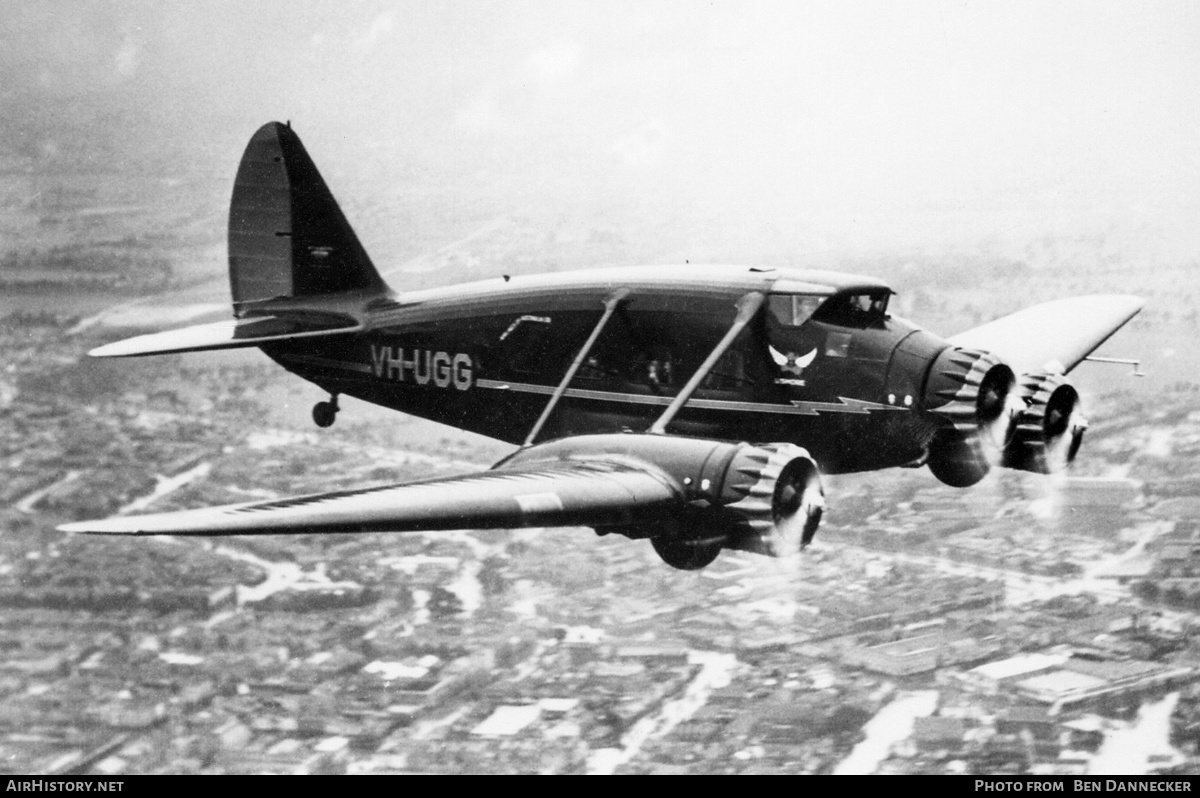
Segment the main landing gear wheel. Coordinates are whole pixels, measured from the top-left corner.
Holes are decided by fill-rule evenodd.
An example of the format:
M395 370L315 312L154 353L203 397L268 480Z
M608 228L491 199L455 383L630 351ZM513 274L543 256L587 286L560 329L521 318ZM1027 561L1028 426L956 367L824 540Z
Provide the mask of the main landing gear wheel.
M328 428L334 424L339 408L337 402L337 395L333 394L330 401L325 401L315 404L312 410L312 418L316 425L322 428Z
M678 570L700 570L712 563L721 551L721 543L707 543L699 541L682 540L663 536L650 538L655 551L665 563Z

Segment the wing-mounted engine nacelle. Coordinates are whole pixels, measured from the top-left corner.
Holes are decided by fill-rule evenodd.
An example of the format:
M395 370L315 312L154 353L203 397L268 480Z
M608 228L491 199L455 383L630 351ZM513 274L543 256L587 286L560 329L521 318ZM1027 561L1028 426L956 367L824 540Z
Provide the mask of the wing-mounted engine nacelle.
M763 446L746 446L735 456L726 474L722 499L723 509L735 515L739 532L729 540L728 547L779 557L800 551L810 543L818 528L825 506L824 493L818 466L806 450L791 444L771 444Z
M967 487L980 481L1000 461L1015 432L1018 407L1015 375L1011 368L993 354L984 351L953 347L943 351L935 361L926 383L923 407L946 422L935 434L928 447L928 464L932 473L944 483L956 487Z
M1053 373L1042 372L1022 375L1018 391L1024 407L1018 412L1014 434L1004 451L1003 463L1005 467L1045 474L1061 472L1073 461L1081 445L1084 432L1088 425L1081 412L1078 392L1066 377Z
M683 478L695 505L704 505L672 524L659 527L650 534L652 545L663 560L674 567L686 570L703 568L712 562L723 548L737 549L777 557L798 552L810 543L819 525L825 505L819 467L805 449L791 444L737 445L729 452L723 451L729 444L719 444L701 468L698 476Z
M657 553L671 566L690 571L708 566L724 547L774 556L797 552L810 542L818 527L825 505L819 467L805 449L791 444L754 445L649 434L603 434L563 439L532 447L511 457L508 466L548 460L630 459L650 473L657 473L679 490L681 504L677 509L656 513L650 518L629 517L596 527L600 533L614 532L633 538L650 538Z

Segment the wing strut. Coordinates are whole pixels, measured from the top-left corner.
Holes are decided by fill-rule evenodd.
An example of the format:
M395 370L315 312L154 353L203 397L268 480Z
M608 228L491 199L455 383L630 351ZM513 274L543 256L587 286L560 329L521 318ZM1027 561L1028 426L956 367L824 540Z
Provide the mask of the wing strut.
M630 293L629 288L620 288L609 295L604 302L604 312L589 336L579 351L552 395L546 406L526 437L522 445L523 449L532 445L571 382L579 368L592 349L597 339L620 304Z
M725 335L684 386L664 412L648 431L653 434L664 434L667 427L676 415L690 399L692 394L745 327L758 311L766 296L760 292L751 292L742 296L737 303L737 314L733 323Z

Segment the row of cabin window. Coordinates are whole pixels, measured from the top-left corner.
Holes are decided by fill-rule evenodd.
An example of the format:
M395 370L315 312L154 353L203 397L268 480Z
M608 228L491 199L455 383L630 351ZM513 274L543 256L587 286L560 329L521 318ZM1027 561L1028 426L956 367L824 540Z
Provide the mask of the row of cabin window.
M847 326L867 326L886 317L887 294L855 294L830 297L807 295L769 295L766 307L776 323L785 328L798 328L815 315L819 321ZM674 384L677 370L676 361L665 347L653 347L643 352L643 362L630 366L627 362L613 368L602 363L594 352L587 358L576 375L578 379L595 381L622 379L655 387L667 387ZM508 366L517 372L535 373L541 370L552 330L552 319L548 316L524 315L514 320L499 337L515 352ZM732 390L747 384L744 353L732 349L724 354L702 384L703 388ZM822 354L832 357L847 357L850 335L830 332Z

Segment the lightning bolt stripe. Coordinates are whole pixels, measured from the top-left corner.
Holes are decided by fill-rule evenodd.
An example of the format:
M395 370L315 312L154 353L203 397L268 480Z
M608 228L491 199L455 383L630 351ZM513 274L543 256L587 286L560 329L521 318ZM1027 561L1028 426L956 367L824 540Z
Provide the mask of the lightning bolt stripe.
M897 406L838 396L839 402L792 401L788 404L784 404L693 398L688 402L688 406L702 409L757 413L812 416L827 413L863 415L880 410L897 411L906 409ZM673 397L648 395L574 388L568 388L565 397L597 401L606 401L659 406L668 406ZM478 379L475 385L480 388L550 396L554 393L554 386L483 379ZM372 369L369 364L350 362L308 355L286 355L284 359L300 363L370 374Z
M788 404L783 404L692 398L686 406L703 409L758 413L813 416L825 413L838 413L862 415L878 410L902 411L906 408L844 397L839 397L839 402L813 402L794 400ZM648 405L667 406L673 397L570 388L565 393L565 397L599 401L608 401ZM544 395L553 395L554 386L480 379L475 383L478 388Z

